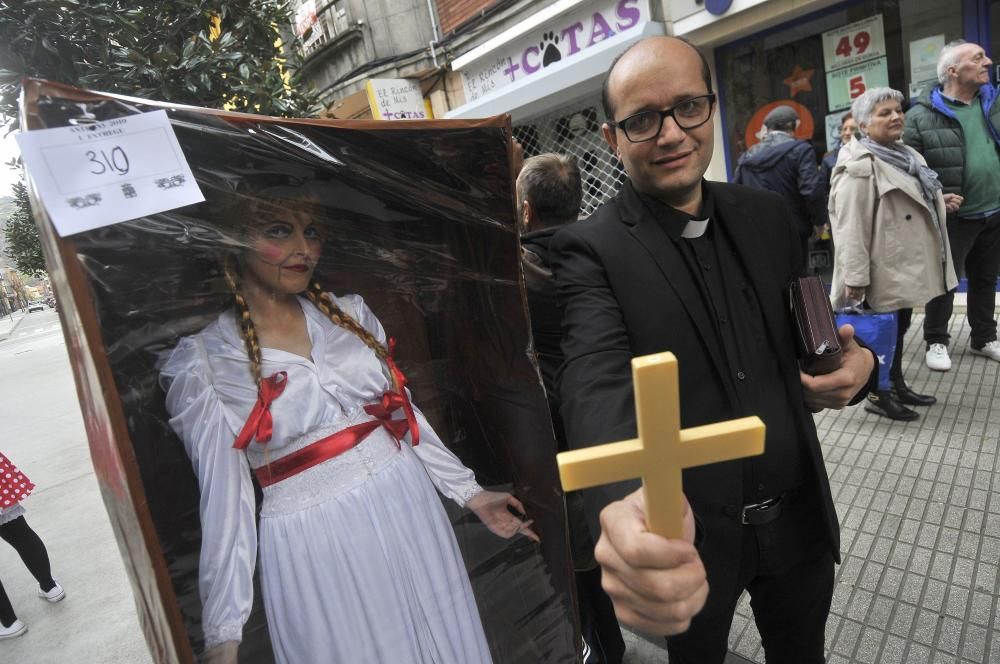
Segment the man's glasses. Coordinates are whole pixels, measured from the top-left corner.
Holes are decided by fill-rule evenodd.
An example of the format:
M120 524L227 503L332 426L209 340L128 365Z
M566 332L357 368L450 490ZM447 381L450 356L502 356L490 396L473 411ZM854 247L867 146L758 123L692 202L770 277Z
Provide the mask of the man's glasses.
M637 143L651 140L659 135L665 118L671 117L681 130L690 130L701 126L710 119L712 107L716 99L715 93L687 99L672 107L664 110L651 110L639 112L620 121L608 121L609 126L620 128L630 142Z

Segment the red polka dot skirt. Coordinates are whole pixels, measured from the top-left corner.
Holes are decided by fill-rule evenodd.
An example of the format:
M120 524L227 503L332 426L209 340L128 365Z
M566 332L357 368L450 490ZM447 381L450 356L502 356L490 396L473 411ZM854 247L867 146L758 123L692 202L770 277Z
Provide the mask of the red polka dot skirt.
M35 486L7 457L0 453L0 508L7 509L14 507L31 493Z

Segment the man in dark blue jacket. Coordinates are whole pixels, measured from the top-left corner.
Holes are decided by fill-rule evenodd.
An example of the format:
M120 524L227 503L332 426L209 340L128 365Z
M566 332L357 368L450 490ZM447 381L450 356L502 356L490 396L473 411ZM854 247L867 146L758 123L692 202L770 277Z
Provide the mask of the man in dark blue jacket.
M787 200L794 213L802 250L801 255L805 265L808 261L808 241L815 228L821 228L827 223L826 206L826 187L817 168L815 152L811 144L802 140L795 139L793 135L799 123L798 115L791 106L783 105L772 110L764 119L764 126L767 132L760 142L752 147L739 158L733 182L776 192Z

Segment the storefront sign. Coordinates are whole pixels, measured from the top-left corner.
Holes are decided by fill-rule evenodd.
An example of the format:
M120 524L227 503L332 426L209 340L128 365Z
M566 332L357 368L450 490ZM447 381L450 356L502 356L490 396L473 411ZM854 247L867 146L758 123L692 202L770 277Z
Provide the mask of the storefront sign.
M502 48L493 56L462 71L466 102L474 101L487 94L530 76L558 62L576 57L594 45L622 34L641 30L641 26L649 20L648 2L640 0L618 0L598 7L584 7L571 12Z
M886 53L882 15L880 14L822 33L825 69L828 72L885 57Z
M318 20L315 3L315 0L303 0L296 11L294 27L296 36L303 37Z
M383 120L396 120L427 119L433 117L429 107L423 98L419 81L414 79L370 79L365 83L373 118Z
M848 108L855 99L863 94L868 88L888 86L889 82L887 63L887 58L883 57L878 59L844 68L826 74L828 105L830 112Z
M914 83L923 82L937 78L937 59L945 44L945 34L940 34L909 42L910 70L909 82Z

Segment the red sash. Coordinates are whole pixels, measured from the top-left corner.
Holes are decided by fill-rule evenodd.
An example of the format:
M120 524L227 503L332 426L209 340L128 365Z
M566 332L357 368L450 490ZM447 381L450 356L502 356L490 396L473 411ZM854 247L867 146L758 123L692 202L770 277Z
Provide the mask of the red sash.
M405 434L410 433L413 447L419 444L419 428L412 405L405 391L406 379L392 357L395 347L395 338L389 338L389 356L385 359L395 382L396 389L384 393L378 402L365 406L364 411L376 419L346 428L259 468L255 472L262 488L271 485L339 455L356 446L379 427L383 427L394 438L398 449ZM269 442L273 433L273 423L269 406L284 390L288 381L286 372L278 372L262 380L257 401L233 446L237 449L245 449L253 439L262 444ZM393 413L401 408L405 415L405 419L392 419Z

